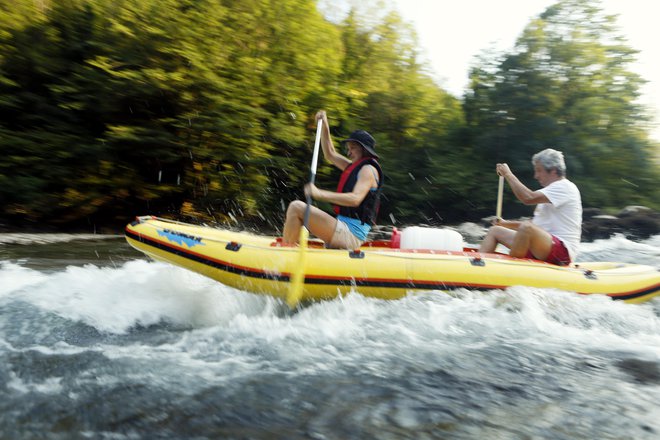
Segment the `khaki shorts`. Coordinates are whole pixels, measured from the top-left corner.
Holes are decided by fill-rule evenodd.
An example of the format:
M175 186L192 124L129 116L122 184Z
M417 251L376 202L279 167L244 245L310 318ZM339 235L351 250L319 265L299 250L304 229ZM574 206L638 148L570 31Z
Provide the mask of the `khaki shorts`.
M346 223L341 221L337 221L337 225L332 238L327 247L353 250L357 249L361 246L362 242L361 240L351 233Z

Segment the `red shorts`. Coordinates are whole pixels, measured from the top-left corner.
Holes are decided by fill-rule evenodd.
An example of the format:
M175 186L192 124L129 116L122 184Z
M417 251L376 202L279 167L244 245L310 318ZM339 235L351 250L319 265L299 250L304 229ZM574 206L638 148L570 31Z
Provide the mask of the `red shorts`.
M553 235L552 238L552 246L550 252L545 261L552 264L563 266L570 264L571 262L570 256L566 247L564 243L560 239ZM537 259L529 250L525 257L528 258Z

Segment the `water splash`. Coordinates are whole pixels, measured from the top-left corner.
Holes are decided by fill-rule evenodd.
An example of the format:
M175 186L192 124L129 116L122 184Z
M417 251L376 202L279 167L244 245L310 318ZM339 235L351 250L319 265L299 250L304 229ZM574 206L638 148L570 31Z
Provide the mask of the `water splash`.
M572 438L654 438L659 430L660 299L637 305L555 290L514 287L504 290L412 293L396 302L367 298L355 292L331 301L312 303L292 313L281 300L238 291L196 274L161 263L134 260L112 267L73 265L53 271L32 270L21 260L0 263L0 377L7 386L0 426L14 428L16 419L24 422L18 429L87 432L94 437L106 437L118 426L137 438L142 431L174 437L206 436L222 423L227 437L240 437L248 433L273 432L285 425L320 438L346 438L357 431L365 438L432 438L442 436L462 438L502 437L513 432L528 438L563 437L569 428ZM587 255L615 261L632 260L641 252L658 267L657 238L638 243L619 237L585 245Z

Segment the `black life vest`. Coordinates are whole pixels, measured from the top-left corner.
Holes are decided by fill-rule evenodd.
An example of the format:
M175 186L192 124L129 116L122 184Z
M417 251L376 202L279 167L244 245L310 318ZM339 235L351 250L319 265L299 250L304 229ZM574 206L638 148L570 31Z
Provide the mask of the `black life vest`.
M375 224L376 219L380 205L380 199L384 178L382 170L377 161L372 157L365 157L356 162L352 163L344 169L340 178L337 189L337 193L348 193L352 191L357 181L358 175L363 166L367 165L371 165L375 167L378 173L378 185L375 191L370 189L367 195L358 207L335 206L333 207L335 214L357 219L361 220L362 224Z

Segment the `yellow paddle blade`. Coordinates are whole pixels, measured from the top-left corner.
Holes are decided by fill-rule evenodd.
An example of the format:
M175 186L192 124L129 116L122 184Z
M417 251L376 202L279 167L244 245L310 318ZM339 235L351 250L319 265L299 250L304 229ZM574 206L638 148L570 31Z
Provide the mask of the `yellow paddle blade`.
M286 301L290 308L295 308L302 297L304 284L304 279L307 255L307 246L309 234L308 230L304 227L301 227L299 242L299 250L297 262L291 274L289 289L287 296Z

